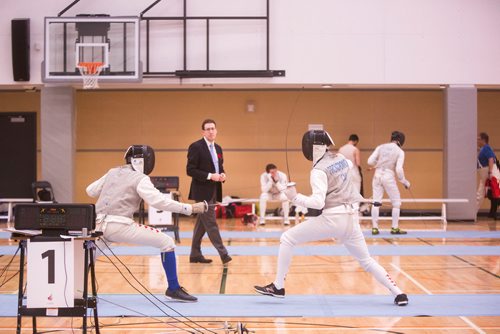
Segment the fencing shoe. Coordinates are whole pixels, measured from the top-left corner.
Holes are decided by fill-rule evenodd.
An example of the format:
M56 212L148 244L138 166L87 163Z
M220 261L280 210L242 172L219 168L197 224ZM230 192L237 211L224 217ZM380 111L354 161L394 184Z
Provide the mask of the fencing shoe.
M198 298L191 295L182 287L180 287L180 288L176 290L172 290L168 289L166 290L165 294L168 299L184 302L197 302Z
M404 231L399 228L391 228L391 232L389 233L399 235L407 234L407 231Z
M273 283L270 284L265 286L254 286L254 290L258 293L264 295L271 296L279 298L284 298L285 294L285 289L283 288L281 289L277 289Z
M400 294L398 295L397 295L394 301L395 304L399 306L406 306L408 303L408 298L406 294Z
M378 235L380 233L378 228L372 228L372 232L371 230L372 235Z

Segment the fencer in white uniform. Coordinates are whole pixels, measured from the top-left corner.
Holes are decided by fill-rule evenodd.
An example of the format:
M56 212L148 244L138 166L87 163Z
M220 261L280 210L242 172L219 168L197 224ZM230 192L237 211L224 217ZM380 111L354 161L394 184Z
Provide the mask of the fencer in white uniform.
M383 144L378 146L368 159L368 164L374 167L375 171L372 183L373 201L378 204L382 199L384 191L387 192L392 204L392 221L391 234L405 234L408 232L399 229L399 222L401 202L400 193L396 181L396 177L403 184L406 189L410 189L410 183L405 177L403 168L405 156L404 151L400 148L404 145L405 137L401 131L393 131L391 135L391 142ZM379 210L379 206L373 206L371 211L372 221L372 234L379 234L378 224Z
M185 204L173 200L154 187L148 175L153 170L155 161L154 150L146 145L134 145L129 147L125 155L126 165L121 166L110 169L105 175L91 184L86 189L87 194L92 197L98 197L96 204L96 230L103 232L103 240L99 240L97 244L100 250L105 250L105 243L109 245L114 242L121 242L138 244L156 247L161 251L162 264L167 277L168 287L165 293L167 298L187 302L196 302L197 298L189 294L179 284L177 276L176 260L174 251L175 243L171 237L152 227L135 223L133 216L134 212L138 210L141 200L158 209L189 215L193 213L204 213L208 207L206 203Z
M260 218L259 225L265 225L265 216L268 200L279 200L282 204L284 219L284 225L290 225L289 216L289 202L282 190L286 188L288 181L286 174L278 170L276 166L273 163L266 165L265 172L260 175L261 193L259 203Z
M383 285L395 296L395 304L402 306L408 304L408 298L398 287L384 268L375 261L370 255L359 224L358 203L364 199L356 190L351 180L349 170L353 165L341 155L326 150L329 145L333 145L333 141L326 131L320 130L310 130L303 136L302 147L303 153L307 159L313 161L313 168L310 174L310 182L312 189L312 195L308 196L297 193L294 185L289 185L285 191L285 193L292 203L310 208L323 210L320 216L311 218L283 233L280 239L280 243L276 276L274 282L264 286L253 286L256 292L265 295L284 298L285 292L285 278L290 266L294 247L303 243L333 238L344 245L366 271L372 274L377 281Z

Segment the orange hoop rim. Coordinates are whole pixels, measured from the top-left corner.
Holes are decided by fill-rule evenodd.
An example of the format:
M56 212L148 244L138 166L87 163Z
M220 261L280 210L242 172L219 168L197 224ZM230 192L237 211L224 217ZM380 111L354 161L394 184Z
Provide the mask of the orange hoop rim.
M103 62L79 62L78 65L78 67L86 70L86 74L89 75L98 74L98 73L102 68L104 64Z

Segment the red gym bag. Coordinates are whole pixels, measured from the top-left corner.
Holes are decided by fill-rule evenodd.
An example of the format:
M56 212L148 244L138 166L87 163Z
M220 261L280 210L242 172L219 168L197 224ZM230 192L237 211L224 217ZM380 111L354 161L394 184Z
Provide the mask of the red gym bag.
M500 198L500 186L499 181L496 177L492 176L491 178L486 180L486 185L485 183L486 191L486 197L490 199L496 199Z

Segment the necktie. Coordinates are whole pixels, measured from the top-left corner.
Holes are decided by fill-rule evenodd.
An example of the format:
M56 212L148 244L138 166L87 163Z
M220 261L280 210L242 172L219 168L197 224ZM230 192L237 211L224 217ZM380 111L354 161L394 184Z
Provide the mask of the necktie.
M215 169L217 174L219 173L219 167L218 160L217 158L215 149L213 144L210 144L210 151L212 158Z

